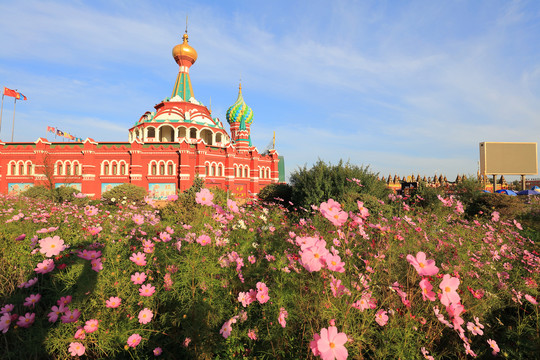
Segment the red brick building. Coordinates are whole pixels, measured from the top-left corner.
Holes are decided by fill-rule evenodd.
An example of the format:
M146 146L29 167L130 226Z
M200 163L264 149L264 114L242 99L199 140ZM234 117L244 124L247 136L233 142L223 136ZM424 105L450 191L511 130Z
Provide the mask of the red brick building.
M250 129L253 121L253 112L244 102L240 86L237 100L227 111L226 117L230 127L230 136L219 119L213 118L210 110L195 99L189 74L189 70L197 58L197 53L188 43L188 37L185 33L182 44L173 47L173 56L180 68L171 96L155 106L155 111L145 113L128 132L128 142L98 142L90 138L80 142L49 142L45 137L29 143L5 143L0 141L0 193L18 192L34 185L48 183L51 178L56 187L71 186L92 197L99 198L103 192L123 183L129 183L146 188L156 198L161 199L190 187L196 176L203 178L208 187L219 187L241 197L251 196L268 184L278 182L279 177L277 152L273 149L262 155L251 143Z

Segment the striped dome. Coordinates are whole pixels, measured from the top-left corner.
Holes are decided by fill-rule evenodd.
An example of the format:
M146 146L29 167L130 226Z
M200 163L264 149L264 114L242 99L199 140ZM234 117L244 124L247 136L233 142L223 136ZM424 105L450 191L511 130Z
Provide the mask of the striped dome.
M250 125L253 121L253 112L251 108L245 104L242 95L241 88L241 84L239 87L239 92L238 97L235 103L227 110L226 114L226 118L229 123L230 124L244 120L245 123Z

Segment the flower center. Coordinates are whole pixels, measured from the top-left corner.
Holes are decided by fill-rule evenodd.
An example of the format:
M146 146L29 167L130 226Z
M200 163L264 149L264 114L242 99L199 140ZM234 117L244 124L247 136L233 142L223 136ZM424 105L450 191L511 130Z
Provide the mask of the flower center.
M451 291L450 287L446 286L448 287L445 287L444 291L445 289L445 292L450 292Z
M419 265L422 269L423 268L425 267L425 264L422 262L420 262Z
M336 345L332 342L330 342L329 345L331 349L335 348Z

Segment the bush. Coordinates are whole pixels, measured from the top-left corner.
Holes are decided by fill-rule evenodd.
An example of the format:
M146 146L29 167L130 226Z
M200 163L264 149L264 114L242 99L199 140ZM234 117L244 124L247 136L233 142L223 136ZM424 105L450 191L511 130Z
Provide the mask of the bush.
M144 199L148 194L146 189L132 184L122 184L102 194L102 199L103 203L110 205L125 201L128 203L144 204Z
M290 180L292 187L292 200L295 205L306 208L313 204L317 205L331 198L341 203L345 209L356 207L355 201L358 194L369 194L379 199L385 199L391 191L387 188L385 183L377 179L377 174L371 173L368 167L360 167L341 161L336 165L327 164L320 159L309 171L305 166L292 173ZM358 179L361 185L357 184L353 179Z
M21 196L34 199L51 200L52 200L52 195L51 190L46 187L42 185L36 185L22 192L21 191Z
M259 192L258 197L260 200L266 203L280 203L285 206L288 206L290 201L292 200L292 187L287 184L270 184L266 186Z
M70 187L61 187L50 189L46 186L41 185L37 185L21 193L21 197L22 196L34 199L48 200L60 203L67 201L80 205L84 205L88 202L88 198L77 198L73 195L80 193L78 190Z

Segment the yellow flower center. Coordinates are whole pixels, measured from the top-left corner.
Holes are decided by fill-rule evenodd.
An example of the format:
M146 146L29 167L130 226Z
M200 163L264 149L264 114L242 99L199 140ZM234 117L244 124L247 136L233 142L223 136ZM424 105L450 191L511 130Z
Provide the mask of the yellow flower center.
M448 287L445 287L444 291L445 289L445 292L450 292L451 291L450 287L446 286Z
M420 262L419 265L422 269L423 268L425 267L425 264L422 262Z
M335 348L336 345L332 342L329 343L330 348L333 348L331 349Z

